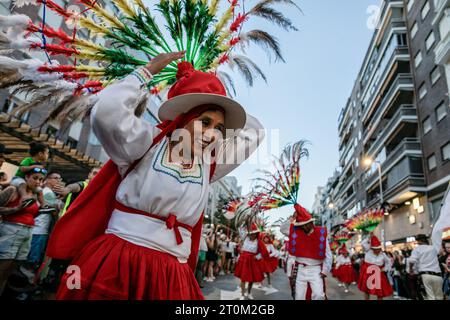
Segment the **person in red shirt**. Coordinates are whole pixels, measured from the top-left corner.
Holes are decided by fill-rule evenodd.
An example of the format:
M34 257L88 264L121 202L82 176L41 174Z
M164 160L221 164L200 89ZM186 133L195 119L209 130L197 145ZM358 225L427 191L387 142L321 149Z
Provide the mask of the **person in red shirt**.
M37 200L37 196L46 173L46 169L34 168L25 173L25 179L26 185L25 194L21 196L16 187L9 187L1 192L0 201L0 215L2 219L0 223L0 297L3 292L5 286L11 272L14 268L17 262L26 261L30 248L32 233L32 229L34 225L34 218L39 214L39 204Z

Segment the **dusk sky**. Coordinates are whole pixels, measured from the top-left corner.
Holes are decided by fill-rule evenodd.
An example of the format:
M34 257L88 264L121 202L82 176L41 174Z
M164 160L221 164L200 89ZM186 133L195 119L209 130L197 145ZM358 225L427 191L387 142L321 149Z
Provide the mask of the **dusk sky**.
M253 88L247 88L237 74L235 75L237 91L236 99L245 106L247 112L257 117L267 129L280 129L280 147L301 139L310 140L310 158L303 162L299 202L309 210L312 206L317 187L326 184L327 179L338 165L338 135L337 131L338 117L349 96L374 30L368 28L368 22L371 18L371 13L367 10L373 6L378 6L380 2L376 0L346 0L342 1L330 0L306 0L297 2L302 7L303 14L284 6L279 6L295 24L300 31L287 33L279 28L257 18L252 18L245 26L246 31L256 27L266 30L278 37L286 60L286 64L280 63L269 64L264 52L258 48L248 50L247 54L265 71L268 78L268 84L259 79ZM246 163L232 173L237 177L244 193L250 191L251 179L257 169L262 169L262 165ZM285 208L271 214L275 220L291 212L293 208Z

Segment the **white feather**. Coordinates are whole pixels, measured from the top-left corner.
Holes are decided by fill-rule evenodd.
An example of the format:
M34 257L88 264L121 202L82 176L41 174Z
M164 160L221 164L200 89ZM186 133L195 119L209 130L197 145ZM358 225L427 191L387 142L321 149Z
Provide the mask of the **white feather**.
M23 68L26 68L28 65L26 61L28 60L21 60L21 61L4 56L0 56L0 69L15 70Z
M16 14L18 15L14 15L6 16L0 15L0 27L16 27L14 28L20 27L25 29L28 25L30 21L31 21L29 17L23 14Z
M35 0L13 0L13 7L15 7L19 8L23 7L27 5L37 5L37 1Z

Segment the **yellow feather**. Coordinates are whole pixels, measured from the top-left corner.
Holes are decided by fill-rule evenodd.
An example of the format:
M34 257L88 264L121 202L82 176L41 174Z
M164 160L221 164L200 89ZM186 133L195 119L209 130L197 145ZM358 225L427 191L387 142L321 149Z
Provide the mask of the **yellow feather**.
M217 12L219 2L221 1L219 0L211 0L211 2L209 6L209 14L213 16L215 16Z
M133 17L137 16L137 15L133 7L129 4L127 0L112 0L112 2L116 4L118 8L120 8L123 12L127 14L128 16Z
M109 34L110 32L107 28L102 25L95 23L92 19L84 17L80 17L79 23L81 27L86 28L95 33L100 35Z

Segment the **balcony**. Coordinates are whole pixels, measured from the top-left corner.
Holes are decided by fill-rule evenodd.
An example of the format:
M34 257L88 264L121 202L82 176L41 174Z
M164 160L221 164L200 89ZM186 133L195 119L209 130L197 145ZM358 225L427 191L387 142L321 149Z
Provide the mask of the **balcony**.
M417 123L418 121L417 111L414 106L410 105L401 106L376 138L374 143L370 147L367 152L368 156L372 156L377 153L377 152L399 127L401 125L407 123Z
M415 196L419 192L425 191L425 178L423 172L421 157L421 146L418 139L407 138L390 153L382 165L382 174L386 182L384 185L384 199L391 203L401 203ZM366 182L366 191L373 187L378 189L378 173L376 172L370 176ZM368 201L369 208L380 201L378 196Z
M383 176L397 163L403 158L407 156L417 156L421 157L422 153L421 149L421 145L419 139L413 138L404 138L398 146L389 153L384 161L381 166ZM366 183L366 190L370 188L374 183L378 181L378 173L374 172L367 178Z

